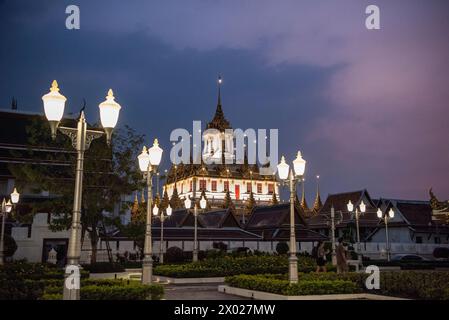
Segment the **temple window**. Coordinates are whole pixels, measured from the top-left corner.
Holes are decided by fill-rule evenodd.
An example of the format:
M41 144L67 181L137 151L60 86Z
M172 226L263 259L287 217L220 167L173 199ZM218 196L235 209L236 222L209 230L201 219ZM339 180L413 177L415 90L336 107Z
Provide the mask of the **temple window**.
M217 190L217 181L213 180L211 183L211 188L213 192L216 192Z
M261 194L262 192L262 183L258 183L257 186L257 193Z

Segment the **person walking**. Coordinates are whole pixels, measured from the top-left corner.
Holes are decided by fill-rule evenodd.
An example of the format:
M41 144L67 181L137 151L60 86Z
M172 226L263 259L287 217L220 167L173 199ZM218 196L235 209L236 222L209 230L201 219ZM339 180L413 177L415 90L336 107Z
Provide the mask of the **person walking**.
M348 272L347 253L347 251L343 244L343 239L339 237L338 242L339 242L337 247L336 250L337 268L337 272L340 273L344 273Z
M316 255L316 260L317 266L316 271L317 273L322 272L327 272L326 265L326 255L327 253L324 247L325 243L320 241L317 246Z

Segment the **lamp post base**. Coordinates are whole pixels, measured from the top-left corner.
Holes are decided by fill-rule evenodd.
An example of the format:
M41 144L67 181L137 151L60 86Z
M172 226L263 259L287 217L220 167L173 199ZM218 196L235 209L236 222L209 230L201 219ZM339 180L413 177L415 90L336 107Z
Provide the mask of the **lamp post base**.
M195 249L193 251L193 262L197 262L198 260L198 251L199 250Z
M151 260L144 260L142 266L142 284L150 284L152 283L153 267L153 262L151 258L149 259Z
M80 300L80 280L81 276L80 272L81 268L78 264L74 264L70 265L67 265L65 269L64 277L63 296L63 300Z
M297 263L298 259L296 256L297 255L291 255L289 258L289 282L292 283L297 283L298 281L298 267Z

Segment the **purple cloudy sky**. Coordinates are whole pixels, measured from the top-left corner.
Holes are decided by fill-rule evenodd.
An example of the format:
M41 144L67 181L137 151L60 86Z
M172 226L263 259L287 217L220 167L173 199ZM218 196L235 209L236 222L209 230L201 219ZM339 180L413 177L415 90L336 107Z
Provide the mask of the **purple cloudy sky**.
M68 100L67 112L78 112L83 96L88 102L88 118L98 120L97 103L102 101L108 88L112 87L123 107L119 124L127 124L146 134L149 141L157 135L168 150L170 131L178 127L191 128L191 120L211 120L216 100L216 77L219 72L223 77L223 105L226 116L235 128L279 128L280 150L291 161L297 148L301 149L308 162L307 174L309 203L313 197L315 175L320 173L322 194L366 188L375 196L417 199L428 199L428 188L432 186L438 197L449 199L449 1L412 0L296 1L185 1L77 1L81 11L81 29L73 32L65 29L65 7L73 2L66 1L0 1L0 106L8 107L12 96L17 97L21 110L42 111L41 97L55 77ZM368 31L365 27L365 9L368 4L377 4L381 10L381 31Z

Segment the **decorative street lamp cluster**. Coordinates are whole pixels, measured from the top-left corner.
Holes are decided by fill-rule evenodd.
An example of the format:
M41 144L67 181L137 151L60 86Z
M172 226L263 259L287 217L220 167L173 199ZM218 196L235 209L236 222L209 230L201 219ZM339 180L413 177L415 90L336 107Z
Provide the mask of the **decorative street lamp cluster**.
M366 206L362 199L360 206L355 208L356 229L357 243L357 252L358 260L361 261L361 253L360 238L359 221L360 215L364 214L366 211ZM353 213L354 210L354 206L350 199L347 206L347 208L348 212Z
M99 103L100 117L104 132L100 131L87 129L84 111L82 111L78 120L77 128L61 127L59 125L64 113L65 103L68 99L59 92L58 83L54 79L49 92L42 97L45 113L50 125L52 139L56 139L57 130L70 137L73 145L77 152L76 172L72 221L71 226L67 257L67 266L75 266L79 267L80 263L81 247L81 225L80 221L82 198L83 170L84 160L84 153L89 148L92 141L106 134L106 138L108 145L110 145L113 128L116 126L121 106L115 100L112 89L109 89L105 102ZM79 300L79 294L80 290L79 286L64 286L63 297L64 300ZM66 268L65 278L70 277L72 268Z
M197 235L198 229L197 223L198 215L198 205L195 200L194 203L194 239L193 258L193 262L199 261L198 260L198 253L199 249L198 242L198 233ZM202 196L199 201L200 207L202 210L206 209L207 203L207 201L204 196ZM191 198L187 197L184 201L185 208L188 210L191 208L192 203Z
M387 261L390 261L391 252L390 247L388 229L388 221L391 219L393 219L395 214L393 208L390 208L388 212L384 212L379 208L378 207L377 213L377 217L382 220L383 220L385 224L386 236L386 245Z
M164 262L164 248L163 244L164 240L163 237L164 227L164 223L165 217L170 217L172 213L172 209L169 203L168 206L165 210L166 214L166 216L164 214L163 210L159 210L159 208L156 203L153 209L153 214L154 216L158 216L159 211L160 213L160 221L161 225L160 238L160 248L159 261L162 265Z
M158 140L155 139L152 147L148 149L144 146L142 151L138 158L139 167L147 184L147 205L146 224L144 248L144 257L142 265L142 284L152 284L153 266L153 261L152 256L153 252L152 247L152 229L151 231L152 223L151 211L152 203L152 177L153 173L157 172L157 168L161 161L163 151L159 146ZM156 213L157 215L158 210L157 206L155 206Z
M4 241L5 227L5 223L7 216L11 211L14 205L15 206L19 201L20 195L17 191L15 187L13 191L10 195L10 199L6 202L5 198L3 199L1 207L2 223L1 229L0 246L0 265L4 265Z
M290 170L290 166L286 163L284 155L281 158L281 162L277 166L278 175L280 180L283 185L289 185L290 193L290 243L289 272L289 279L290 283L297 283L298 281L297 251L296 246L295 223L294 206L296 191L296 184L303 181L304 173L305 171L306 161L303 159L300 151L298 151L297 156L295 160L293 160L293 169L295 170Z

